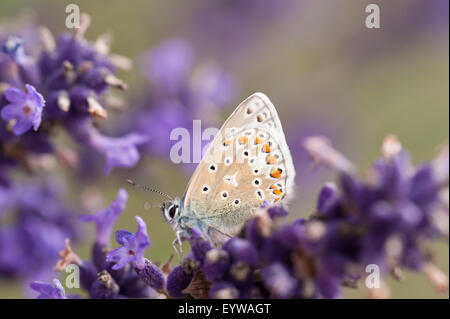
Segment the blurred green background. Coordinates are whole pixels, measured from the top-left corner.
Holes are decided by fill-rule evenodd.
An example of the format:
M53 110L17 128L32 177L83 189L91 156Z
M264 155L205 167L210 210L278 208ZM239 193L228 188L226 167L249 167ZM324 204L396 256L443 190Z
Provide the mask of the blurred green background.
M48 26L55 34L65 30L65 6L70 3L79 4L81 11L91 14L92 22L86 36L90 40L109 30L114 34L113 52L124 55L136 61L142 51L154 47L167 38L181 37L193 43L199 59L216 60L233 75L240 89L234 104L223 112L223 121L239 102L252 93L258 91L265 92L276 106L286 132L308 124L332 127L332 139L336 147L340 149L364 171L379 154L382 138L388 134L396 134L410 152L415 163L431 158L441 143L448 142L449 119L448 1L385 0L376 2L381 7L381 29L367 29L364 24L366 16L365 6L373 1L330 0L314 1L294 1L290 8L272 19L264 18L254 23L254 27L245 39L229 51L237 50L232 58L228 58L232 52L226 52L214 43L226 40L203 38L193 26L202 22L194 10L206 0L188 1L183 0L161 1L99 1L1 0L0 5L0 19L13 21L22 13L31 14L37 23ZM161 198L130 188L124 181L127 172L122 171L98 180L98 186L107 204L114 198L118 187L124 187L131 193L127 208L116 225L116 229L127 229L134 232L136 228L134 216L141 215L147 223L152 246L147 251L150 259L166 261L172 252L173 232L161 217L157 209L145 210L145 202L158 203ZM149 180L139 181L156 187L173 195L181 196L189 177L185 171L174 169L176 164L143 157L138 170L145 171ZM305 183L299 180L297 199L290 205L291 217L306 216L314 210L315 198L321 183L334 178L332 174L322 171L316 177L306 162L295 167L305 177ZM424 275L405 272L406 282L398 283L389 280L393 298L448 298L449 294L436 294ZM125 94L130 97L147 86L137 64L132 71L118 73L130 86ZM438 266L449 274L449 248L447 242L434 247ZM20 297L22 287L15 282L0 282L0 298ZM90 241L93 237L93 226L89 225L91 231L85 243L74 248L81 257L88 258ZM345 289L344 297L359 298L366 296L364 291ZM74 185L71 192L75 201L79 199L79 192ZM446 10L443 22L435 17L443 15L440 10ZM289 145L291 149L299 148L300 144Z

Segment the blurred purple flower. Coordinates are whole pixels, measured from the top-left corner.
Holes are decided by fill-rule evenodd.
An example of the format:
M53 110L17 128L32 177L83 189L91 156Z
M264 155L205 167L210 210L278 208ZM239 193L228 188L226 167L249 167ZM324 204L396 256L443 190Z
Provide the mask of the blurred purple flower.
M54 287L53 285L42 282L36 281L31 283L30 286L31 288L39 293L37 299L67 299L64 288L63 287L58 279L53 279Z
M79 220L83 222L91 222L95 223L96 227L96 243L102 247L107 246L109 243L113 226L121 212L124 210L128 199L128 194L125 189L120 189L117 193L116 198L110 205L108 208L99 211L94 214L88 215L88 214L79 216Z
M149 51L145 60L144 65L146 72L146 76L155 88L155 95L171 96L173 94L180 94L182 90L184 90L194 63L194 55L193 48L186 42L180 39L170 39L172 40L167 40L157 47Z
M11 103L3 107L1 111L1 117L7 121L12 120L16 121L13 127L13 131L15 135L22 135L32 127L36 132L41 123L42 110L45 105L45 102L41 94L37 92L33 86L27 84L25 86L28 92L26 93L16 88L8 88L5 92L6 99Z
M144 139L138 138L134 132L119 138L109 138L100 134L93 124L92 118L104 119L108 117L107 105L104 105L104 93L110 88L126 89L126 84L115 76L116 67L128 68L127 58L109 55L110 39L105 35L101 36L94 42L87 41L83 36L91 19L83 13L80 20L82 25L76 34L61 34L56 41L48 29L42 27L39 36L42 43L38 50L25 45L31 42L29 36L23 39L11 34L1 35L0 42L3 51L0 55L0 81L2 85L0 92L0 107L2 118L6 120L15 119L16 123L12 129L15 135L21 135L21 140L9 135L11 128L0 126L0 137L2 144L14 146L17 151L3 155L11 161L23 164L29 153L52 153L64 161L58 146L54 147L51 135L54 131L53 127L58 125L70 133L80 145L90 149L94 144L94 149L104 154L107 159L104 171L108 172L115 167L132 167L138 162L139 156L136 145L144 143ZM77 132L81 123L89 128L89 134ZM18 93L17 88L26 86L29 92L26 96ZM27 131L32 127L36 130L41 123L42 116L42 129L36 134ZM70 165L74 165L78 161L74 160ZM40 145L37 152L35 145ZM43 110L44 102L44 98L46 106Z
M64 245L65 238L72 238L75 242L80 236L79 230L74 223L75 214L62 200L62 185L52 180L38 183L29 180L27 184L13 184L2 190L8 193L7 205L1 206L0 219L0 277L4 276L25 279L43 271L56 261L58 252ZM8 223L3 222L8 219ZM29 267L30 263L34 267Z
M129 168L135 166L139 160L140 156L137 147L138 146L147 142L148 138L144 134L132 133L119 137L110 137L102 135L95 131L91 136L91 144L93 148L103 154L105 158L104 171L107 175L113 168L122 167Z
M231 106L231 102L235 94L236 87L232 77L215 63L202 63L195 58L193 48L190 43L182 39L175 38L167 40L144 55L143 62L144 71L151 84L150 94L143 97L141 105L128 124L128 129L136 128L150 138L144 149L149 153L168 158L170 149L176 141L167 143L171 138L172 131L176 128L183 128L191 132L193 119L201 119L203 129L215 121L218 116L218 108Z
M287 15L295 10L296 1L288 0L273 1L267 0L250 0L246 1L232 0L219 0L214 2L208 1L201 1L195 8L195 13L193 16L193 31L195 37L200 37L199 45L207 44L207 49L212 50L222 59L229 60L241 56L242 52L247 52L249 48L253 48L252 45L260 39L264 29L269 24L273 27L279 21L284 21Z

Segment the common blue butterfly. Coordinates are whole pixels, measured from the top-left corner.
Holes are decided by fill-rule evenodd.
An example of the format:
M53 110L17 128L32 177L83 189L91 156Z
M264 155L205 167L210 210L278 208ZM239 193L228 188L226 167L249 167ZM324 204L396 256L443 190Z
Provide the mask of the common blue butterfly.
M176 234L173 246L177 243L181 246L181 240L188 238L191 228L197 228L212 242L216 244L222 242L230 236L237 234L242 226L254 213L257 208L266 200L269 204L275 203L292 195L295 175L295 170L278 115L275 108L267 96L261 93L255 93L242 102L224 123L219 132L209 146L190 180L183 198L176 198L161 207L163 215Z

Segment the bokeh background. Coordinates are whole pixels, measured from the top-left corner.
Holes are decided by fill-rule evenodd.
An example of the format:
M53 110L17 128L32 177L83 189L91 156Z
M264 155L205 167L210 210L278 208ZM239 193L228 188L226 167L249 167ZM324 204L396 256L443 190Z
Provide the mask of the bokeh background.
M161 129L157 144L150 144L136 168L115 170L106 177L90 160L86 164L93 175L84 182L73 182L70 173L65 173L69 182L68 200L76 204L89 194L97 194L104 205L112 201L119 187L124 187L131 193L126 210L114 228L135 231L135 215L142 216L147 223L152 246L147 251L152 260L166 261L172 253L173 232L163 220L157 208L162 199L155 194L145 193L126 184L126 178L133 178L141 183L150 185L174 196L182 196L194 165L177 165L169 161L170 140L158 122L139 123L139 110L153 109L157 74L157 52L172 46L178 48L180 62L186 59L183 74L199 91L215 94L216 106L202 105L200 113L192 113L193 118L204 119L208 126L219 127L240 101L257 90L267 94L277 108L293 155L297 173L297 197L290 206L291 219L314 212L316 194L321 184L335 177L325 169L313 169L300 147L302 138L312 134L327 135L339 149L364 171L379 154L382 138L388 134L396 134L410 152L415 164L433 157L440 144L448 141L449 123L449 39L448 0L342 1L283 0L279 1L260 0L124 1L40 1L2 0L0 4L0 24L45 25L55 34L65 31L66 5L74 2L93 19L85 37L91 40L106 32L113 34L112 51L130 58L134 64L132 69L118 74L128 85L128 90L122 94L126 108L106 124L104 129L113 131L138 125ZM405 272L406 282L398 283L390 280L393 298L448 298L448 294L436 294L424 275ZM0 282L0 298L24 297L24 284L18 280L3 278ZM364 25L366 4L374 2L381 7L381 29L367 29ZM94 234L92 225L82 225L86 235L75 246L76 253L87 259ZM449 274L449 246L444 242L435 246L437 265ZM355 298L366 297L362 290L345 289L344 297ZM160 114L161 120L178 125L179 115ZM179 104L186 103L178 95L170 99ZM216 93L212 81L222 89Z

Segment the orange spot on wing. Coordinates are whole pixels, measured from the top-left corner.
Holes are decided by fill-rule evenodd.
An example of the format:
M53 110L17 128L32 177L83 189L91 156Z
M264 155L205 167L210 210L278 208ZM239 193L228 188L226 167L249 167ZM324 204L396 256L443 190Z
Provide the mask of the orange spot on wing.
M231 144L232 142L232 140L228 139L224 141L223 145L226 146Z
M276 198L274 201L275 203L279 201L280 199L280 197Z
M268 155L266 161L267 159L267 164L275 164L276 162L276 160L274 156L270 154Z
M275 189L273 192L273 194L277 195L281 195L282 193L282 191L278 189Z
M247 143L248 139L246 138L248 137L242 136L239 137L239 142L240 144L244 144Z
M250 114L254 111L250 108L251 107L247 108L247 114Z
M261 143L262 141L260 138L256 137L255 136L254 142L256 145Z
M271 189L276 189L276 186L275 185L271 185L270 188Z
M281 170L280 169L276 169L274 167L271 171L270 176L274 178L280 178L281 174Z
M263 120L263 117L260 115L257 116L257 121L260 122L264 121Z
M269 153L270 152L270 148L268 144L264 144L263 149L262 147L263 152Z

